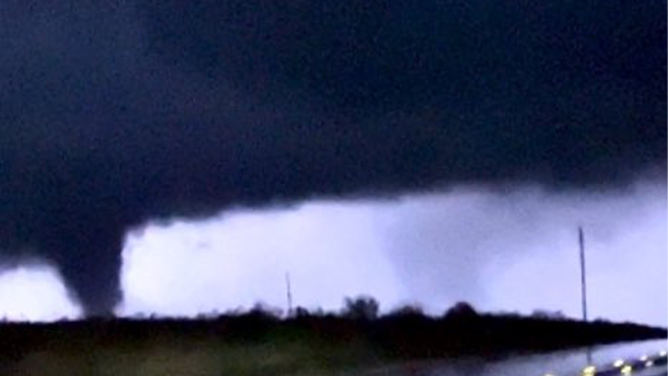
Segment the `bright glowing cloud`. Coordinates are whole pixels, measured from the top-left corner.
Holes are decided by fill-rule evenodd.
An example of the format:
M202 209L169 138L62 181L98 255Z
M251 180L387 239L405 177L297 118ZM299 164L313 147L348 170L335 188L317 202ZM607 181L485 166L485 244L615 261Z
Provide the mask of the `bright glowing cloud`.
M289 207L260 210L234 210L206 220L152 224L128 234L123 253L122 286L125 299L116 312L122 315L151 314L188 316L251 307L258 302L286 309L285 273L290 273L294 305L338 311L345 297L368 293L378 299L384 312L406 303L419 303L428 313L439 314L459 300L469 301L482 310L530 313L537 309L562 312L571 317L580 317L580 298L577 225L583 225L586 236L590 316L666 325L668 287L666 283L667 217L665 187L641 183L628 191L604 194L555 194L529 188L498 192L470 188L423 195L409 195L385 201L312 201ZM57 272L47 265L6 270L0 276L0 315L11 320L49 320L79 316L79 310L69 299Z
M386 311L404 303L419 302L429 313L440 313L458 300L467 300L483 310L504 310L530 313L536 309L560 311L572 317L580 316L579 275L576 228L579 224L585 226L587 245L590 316L666 325L666 228L665 193L662 187L639 185L629 191L612 194L560 195L547 193L538 189L517 189L506 192L463 190L380 201L312 202L293 207L260 211L237 211L199 222L175 221L167 225L150 225L141 232L130 233L123 255L122 284L126 298L120 313L154 312L172 315L189 315L251 306L259 301L282 308L286 306L285 273L290 271L295 305L338 310L344 297L365 293L375 296Z
M125 293L125 302L120 311L126 314L141 312L156 312L175 315L192 315L197 313L251 306L260 301L284 309L286 305L285 273L290 272L294 304L310 308L339 309L344 297L362 294L371 294L383 302L396 302L404 296L403 286L397 278L374 230L373 210L365 205L346 205L330 203L311 203L293 209L264 212L234 213L198 223L177 222L167 226L149 226L141 236L130 235L123 254L122 286Z
M79 317L81 313L79 307L70 300L60 277L54 269L44 265L39 266L19 267L10 270L0 271L0 317L7 320L16 321L53 321L65 318L71 319Z

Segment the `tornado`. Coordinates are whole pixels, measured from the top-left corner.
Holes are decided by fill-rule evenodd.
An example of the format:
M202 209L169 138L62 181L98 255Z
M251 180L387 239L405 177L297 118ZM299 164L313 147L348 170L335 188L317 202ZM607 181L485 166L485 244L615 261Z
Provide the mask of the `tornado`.
M231 207L257 207L323 197L375 197L442 189L462 184L502 187L511 184L533 184L549 190L600 190L624 188L641 176L666 181L666 2L660 1L590 3L575 1L510 4L486 1L306 1L282 3L274 0L184 1L123 0L118 2L36 1L7 1L0 6L0 256L40 258L54 264L86 315L108 315L123 298L119 286L120 257L127 231L155 220L205 218Z

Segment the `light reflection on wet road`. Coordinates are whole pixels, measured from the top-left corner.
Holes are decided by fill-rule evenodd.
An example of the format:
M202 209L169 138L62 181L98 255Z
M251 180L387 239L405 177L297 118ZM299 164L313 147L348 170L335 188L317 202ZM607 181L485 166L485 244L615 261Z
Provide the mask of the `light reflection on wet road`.
M549 375L558 376L603 375L622 374L622 367L614 368L615 361L623 360L627 363L632 362L638 362L642 356L655 357L659 356L659 352L666 349L668 345L667 340L651 340L610 345L596 346L588 349L582 348L535 355L518 355L495 359L472 358L449 361L440 361L397 365L362 373L365 376L467 376L471 375L484 376L542 376ZM631 371L630 375L645 376L667 376L665 361L647 368L637 367ZM597 373L583 373L583 369L588 365L593 365L597 367ZM610 372L600 373L605 370Z

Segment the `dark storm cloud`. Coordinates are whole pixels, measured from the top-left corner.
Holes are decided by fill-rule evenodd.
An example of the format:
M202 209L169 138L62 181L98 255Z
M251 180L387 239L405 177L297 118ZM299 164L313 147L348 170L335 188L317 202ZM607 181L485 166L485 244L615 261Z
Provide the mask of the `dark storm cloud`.
M256 205L323 195L381 194L463 182L496 183L530 182L552 187L611 187L631 181L638 172L657 167L663 171L666 163L666 5L664 1L551 2L427 1L311 1L127 1L113 2L41 2L3 1L0 7L0 231L4 253L32 249L56 264L89 313L109 311L119 297L117 277L123 237L128 228L158 217L207 215L231 205Z

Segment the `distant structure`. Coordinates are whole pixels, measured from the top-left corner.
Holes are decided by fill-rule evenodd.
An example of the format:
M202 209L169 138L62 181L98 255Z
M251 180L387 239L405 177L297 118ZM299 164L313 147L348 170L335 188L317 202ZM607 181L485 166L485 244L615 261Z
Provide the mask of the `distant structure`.
M292 297L291 288L290 277L289 273L286 272L285 276L286 278L287 298L287 309L288 307L287 313L287 317L292 317L293 312Z
M581 274L581 284L582 306L582 311L583 319L585 322L588 320L587 313L587 302L586 279L586 275L585 252L585 246L584 233L582 227L578 227L579 243L580 258Z

